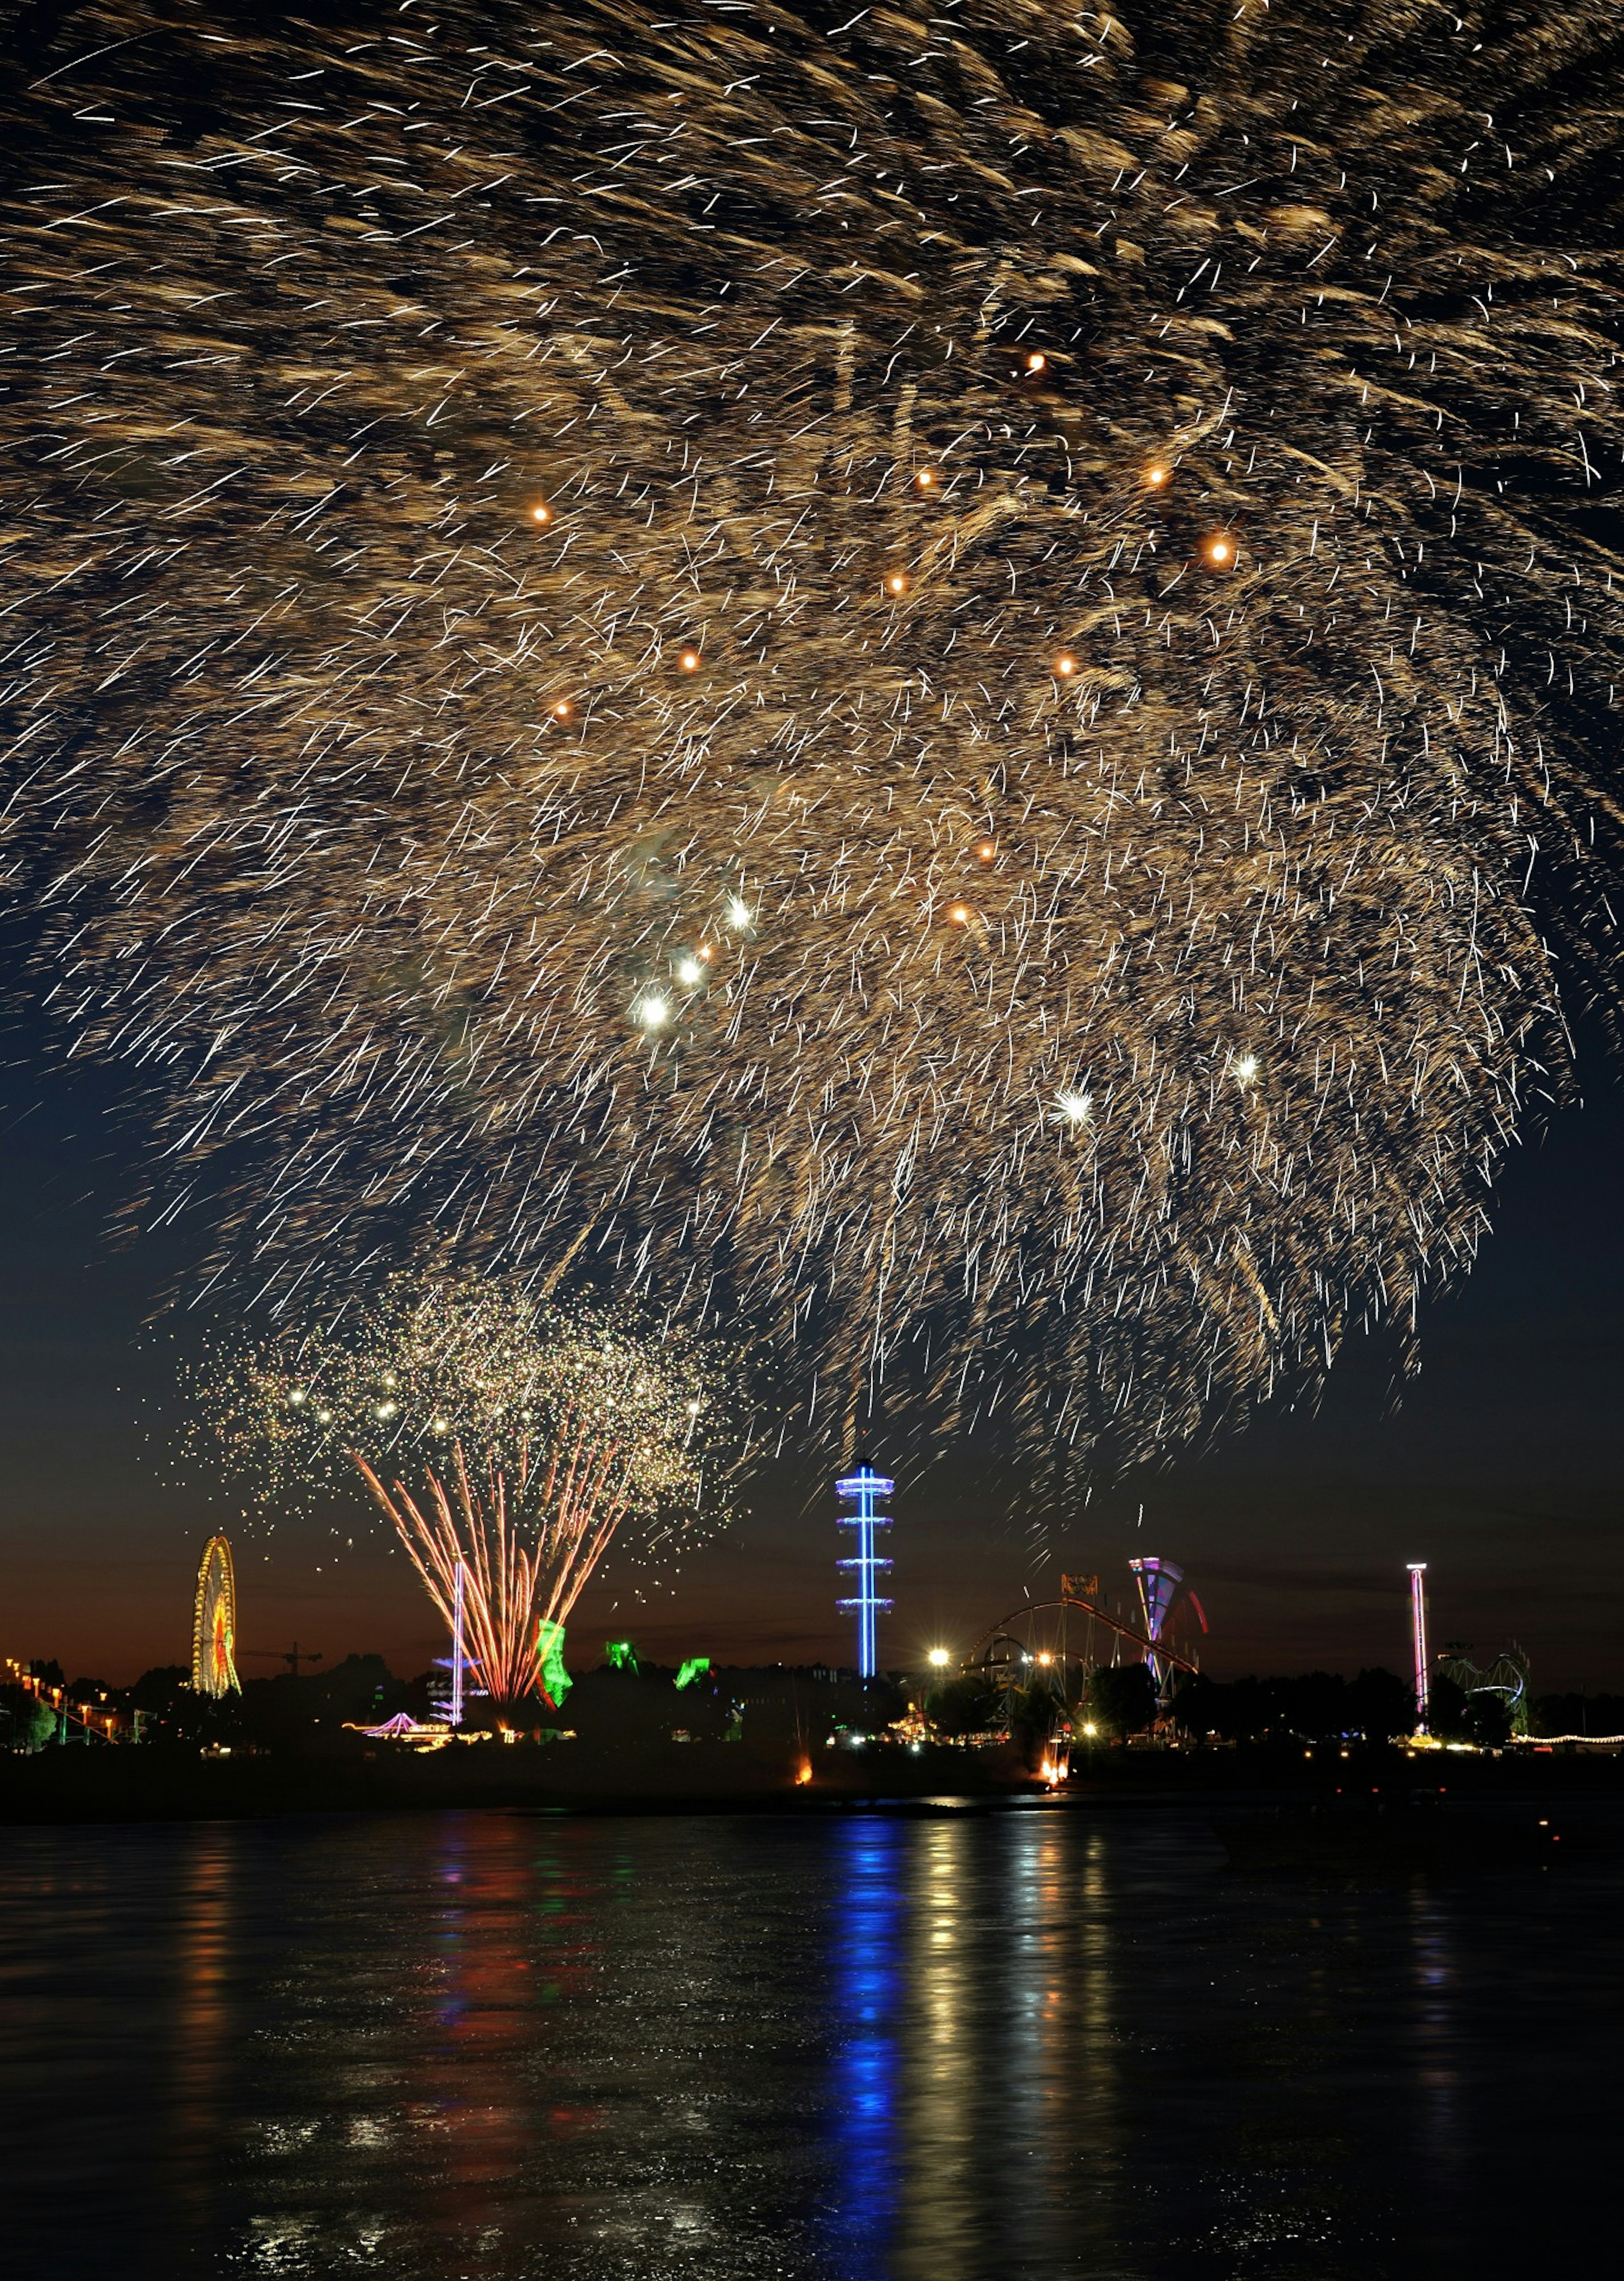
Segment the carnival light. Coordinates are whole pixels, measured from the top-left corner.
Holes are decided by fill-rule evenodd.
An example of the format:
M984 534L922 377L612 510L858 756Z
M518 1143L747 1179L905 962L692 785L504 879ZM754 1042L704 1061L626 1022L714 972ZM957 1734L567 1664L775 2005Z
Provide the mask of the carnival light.
M196 1692L217 1699L241 1689L234 1659L236 1621L234 1568L228 1542L222 1534L210 1537L200 1562L195 1603L190 1682Z

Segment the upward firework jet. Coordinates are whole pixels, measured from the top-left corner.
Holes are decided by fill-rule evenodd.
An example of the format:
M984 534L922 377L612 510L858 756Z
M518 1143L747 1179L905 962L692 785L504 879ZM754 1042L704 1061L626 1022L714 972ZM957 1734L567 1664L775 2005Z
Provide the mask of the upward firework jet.
M414 1222L456 1253L557 1268L568 1250L793 1331L830 1416L924 1387L938 1420L1003 1414L1025 1435L1139 1451L1326 1365L1352 1321L1411 1322L1423 1289L1468 1261L1518 1117L1564 1066L1556 955L1599 948L1621 814L1608 787L1620 643L1618 173L1617 12L1367 0L1129 0L1109 11L1012 0L794 11L750 4L458 5L300 22L168 5L75 10L31 57L27 162L10 202L5 611L13 878L48 912L50 997L81 1047L134 1058L163 1097L173 1161L254 1152L236 1233L274 1261L336 1260Z
M646 1547L696 1534L701 1501L703 1442L714 1440L720 1421L699 1349L670 1334L655 1349L612 1313L543 1309L512 1288L468 1278L417 1284L399 1277L371 1305L304 1332L285 1329L259 1348L220 1356L203 1377L203 1410L242 1469L282 1496L354 1466L388 1518L445 1624L451 1627L462 1570L462 1638L485 1689L499 1705L513 1705L537 1689L539 1659L558 1642L576 1601L618 1528L638 1523Z

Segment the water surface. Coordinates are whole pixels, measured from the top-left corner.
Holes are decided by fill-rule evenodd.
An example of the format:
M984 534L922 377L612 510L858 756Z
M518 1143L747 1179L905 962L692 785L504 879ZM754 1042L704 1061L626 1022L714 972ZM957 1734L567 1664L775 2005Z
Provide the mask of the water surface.
M1539 2275L1612 2238L1624 1955L1624 1879L1603 1869L1318 1881L1232 1871L1197 1812L1099 1810L1074 1800L982 1813L583 1820L498 1813L0 1831L0 2270L34 2275L390 2276L390 2281L705 2276L705 2281L1009 2281L1076 2275L1094 2281L1380 2281L1458 2266Z

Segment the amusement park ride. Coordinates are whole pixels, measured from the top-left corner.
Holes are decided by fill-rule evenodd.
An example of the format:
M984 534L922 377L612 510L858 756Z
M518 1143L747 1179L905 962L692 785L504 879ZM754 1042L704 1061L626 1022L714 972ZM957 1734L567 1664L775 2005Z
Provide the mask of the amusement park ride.
M1150 1670L1160 1703L1169 1701L1180 1674L1194 1674L1199 1668L1199 1638L1210 1630L1200 1599L1190 1590L1174 1605L1184 1571L1175 1563L1152 1555L1130 1560L1140 1604L1137 1625L1107 1607L1098 1575L1062 1575L1059 1597L1025 1604L996 1620L974 1643L963 1668L1000 1674L1017 1659L1048 1665L1122 1661L1125 1646ZM1072 1640L1072 1627L1082 1619L1082 1641ZM1192 1618L1199 1631L1187 1629Z
M1053 1685L1071 1667L1136 1661L1150 1674L1159 1710L1170 1707L1181 1676L1198 1674L1201 1641L1210 1631L1205 1612L1177 1562L1147 1554L1128 1560L1139 1605L1128 1613L1108 1604L1098 1574L1062 1574L1058 1597L1026 1602L989 1625L960 1663L961 1672L1001 1681L1011 1689L1046 1671ZM1493 1696L1504 1704L1512 1740L1529 1739L1529 1664L1522 1649L1512 1643L1483 1667L1471 1660L1469 1643L1451 1642L1435 1657L1428 1649L1426 1562L1408 1563L1417 1736L1428 1737L1433 1681L1444 1676L1467 1697ZM293 1676L323 1659L319 1650L238 1651L235 1578L229 1543L218 1534L206 1543L198 1571L194 1607L191 1681L197 1692L217 1698L242 1691L236 1659L243 1652L282 1662ZM893 1564L876 1551L877 1532L893 1524L878 1507L895 1486L865 1461L836 1482L840 1527L855 1531L855 1550L838 1564L856 1589L840 1597L840 1609L856 1617L858 1675L868 1681L878 1674L878 1617L893 1604L878 1591ZM441 1706L444 1728L452 1733L462 1724L467 1683L479 1675L463 1640L463 1571L458 1565L451 1656L439 1665L450 1674L449 1701ZM563 1627L553 1622L540 1626L536 1643L537 1688L554 1706L572 1684L562 1660ZM622 1642L607 1651L617 1666L633 1651ZM955 1659L939 1649L929 1659L939 1668ZM679 1689L700 1665L685 1666Z
M1096 1661L1096 1626L1114 1663L1121 1661L1125 1642L1150 1671L1160 1704L1170 1701L1179 1675L1198 1670L1198 1638L1210 1629L1200 1600L1191 1590L1177 1599L1185 1573L1177 1563L1152 1555L1130 1559L1139 1602L1139 1622L1125 1621L1105 1604L1098 1576L1062 1575L1059 1598L1024 1604L986 1628L963 1662L963 1670L1000 1671L1019 1660L1051 1666L1079 1661L1091 1667ZM876 1532L893 1525L878 1508L895 1484L864 1461L835 1482L836 1495L844 1507L836 1525L855 1531L855 1550L836 1564L856 1588L839 1599L839 1610L856 1618L856 1674L865 1681L879 1671L878 1619L893 1605L878 1589L893 1564L876 1552ZM1081 1617L1087 1628L1079 1653L1071 1647L1069 1627L1073 1617ZM1034 1624L1046 1631L1043 1645L1034 1645ZM1199 1627L1199 1635L1188 1630L1191 1617Z
M1435 1670L1453 1682L1468 1697L1493 1696L1501 1699L1509 1715L1509 1731L1513 1739L1526 1740L1530 1735L1529 1702L1530 1664L1526 1651L1514 1641L1506 1645L1483 1666L1471 1659L1469 1642L1448 1642L1438 1657Z
M1411 1636L1418 1733L1427 1736L1432 1730L1431 1703L1433 1679L1440 1674L1451 1682L1467 1698L1492 1697L1501 1701L1509 1718L1509 1733L1513 1740L1527 1741L1530 1733L1530 1664L1526 1651L1514 1641L1508 1643L1484 1667L1471 1659L1471 1642L1450 1642L1435 1657L1428 1649L1426 1562L1412 1562L1406 1565L1411 1581Z
M222 1534L209 1538L199 1566L194 1611L191 1685L197 1692L218 1698L241 1689L235 1660L236 1606L234 1570L228 1543Z

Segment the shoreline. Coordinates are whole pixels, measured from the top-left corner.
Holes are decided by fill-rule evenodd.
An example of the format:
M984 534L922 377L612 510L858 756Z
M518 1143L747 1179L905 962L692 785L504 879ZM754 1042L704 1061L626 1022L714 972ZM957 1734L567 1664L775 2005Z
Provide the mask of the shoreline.
M1624 1758L1569 1755L1465 1758L1397 1751L1209 1750L1098 1750L1074 1762L1070 1778L1055 1785L1029 1772L1012 1751L814 1752L810 1779L797 1776L799 1754L693 1744L633 1752L523 1744L429 1754L267 1752L220 1758L163 1747L46 1751L0 1759L0 1826L256 1819L304 1813L367 1814L490 1809L592 1816L783 1813L815 1816L855 1809L965 1812L1040 1802L1116 1805L1161 1804L1349 1815L1431 1807L1559 1802L1592 1809L1624 1804Z

